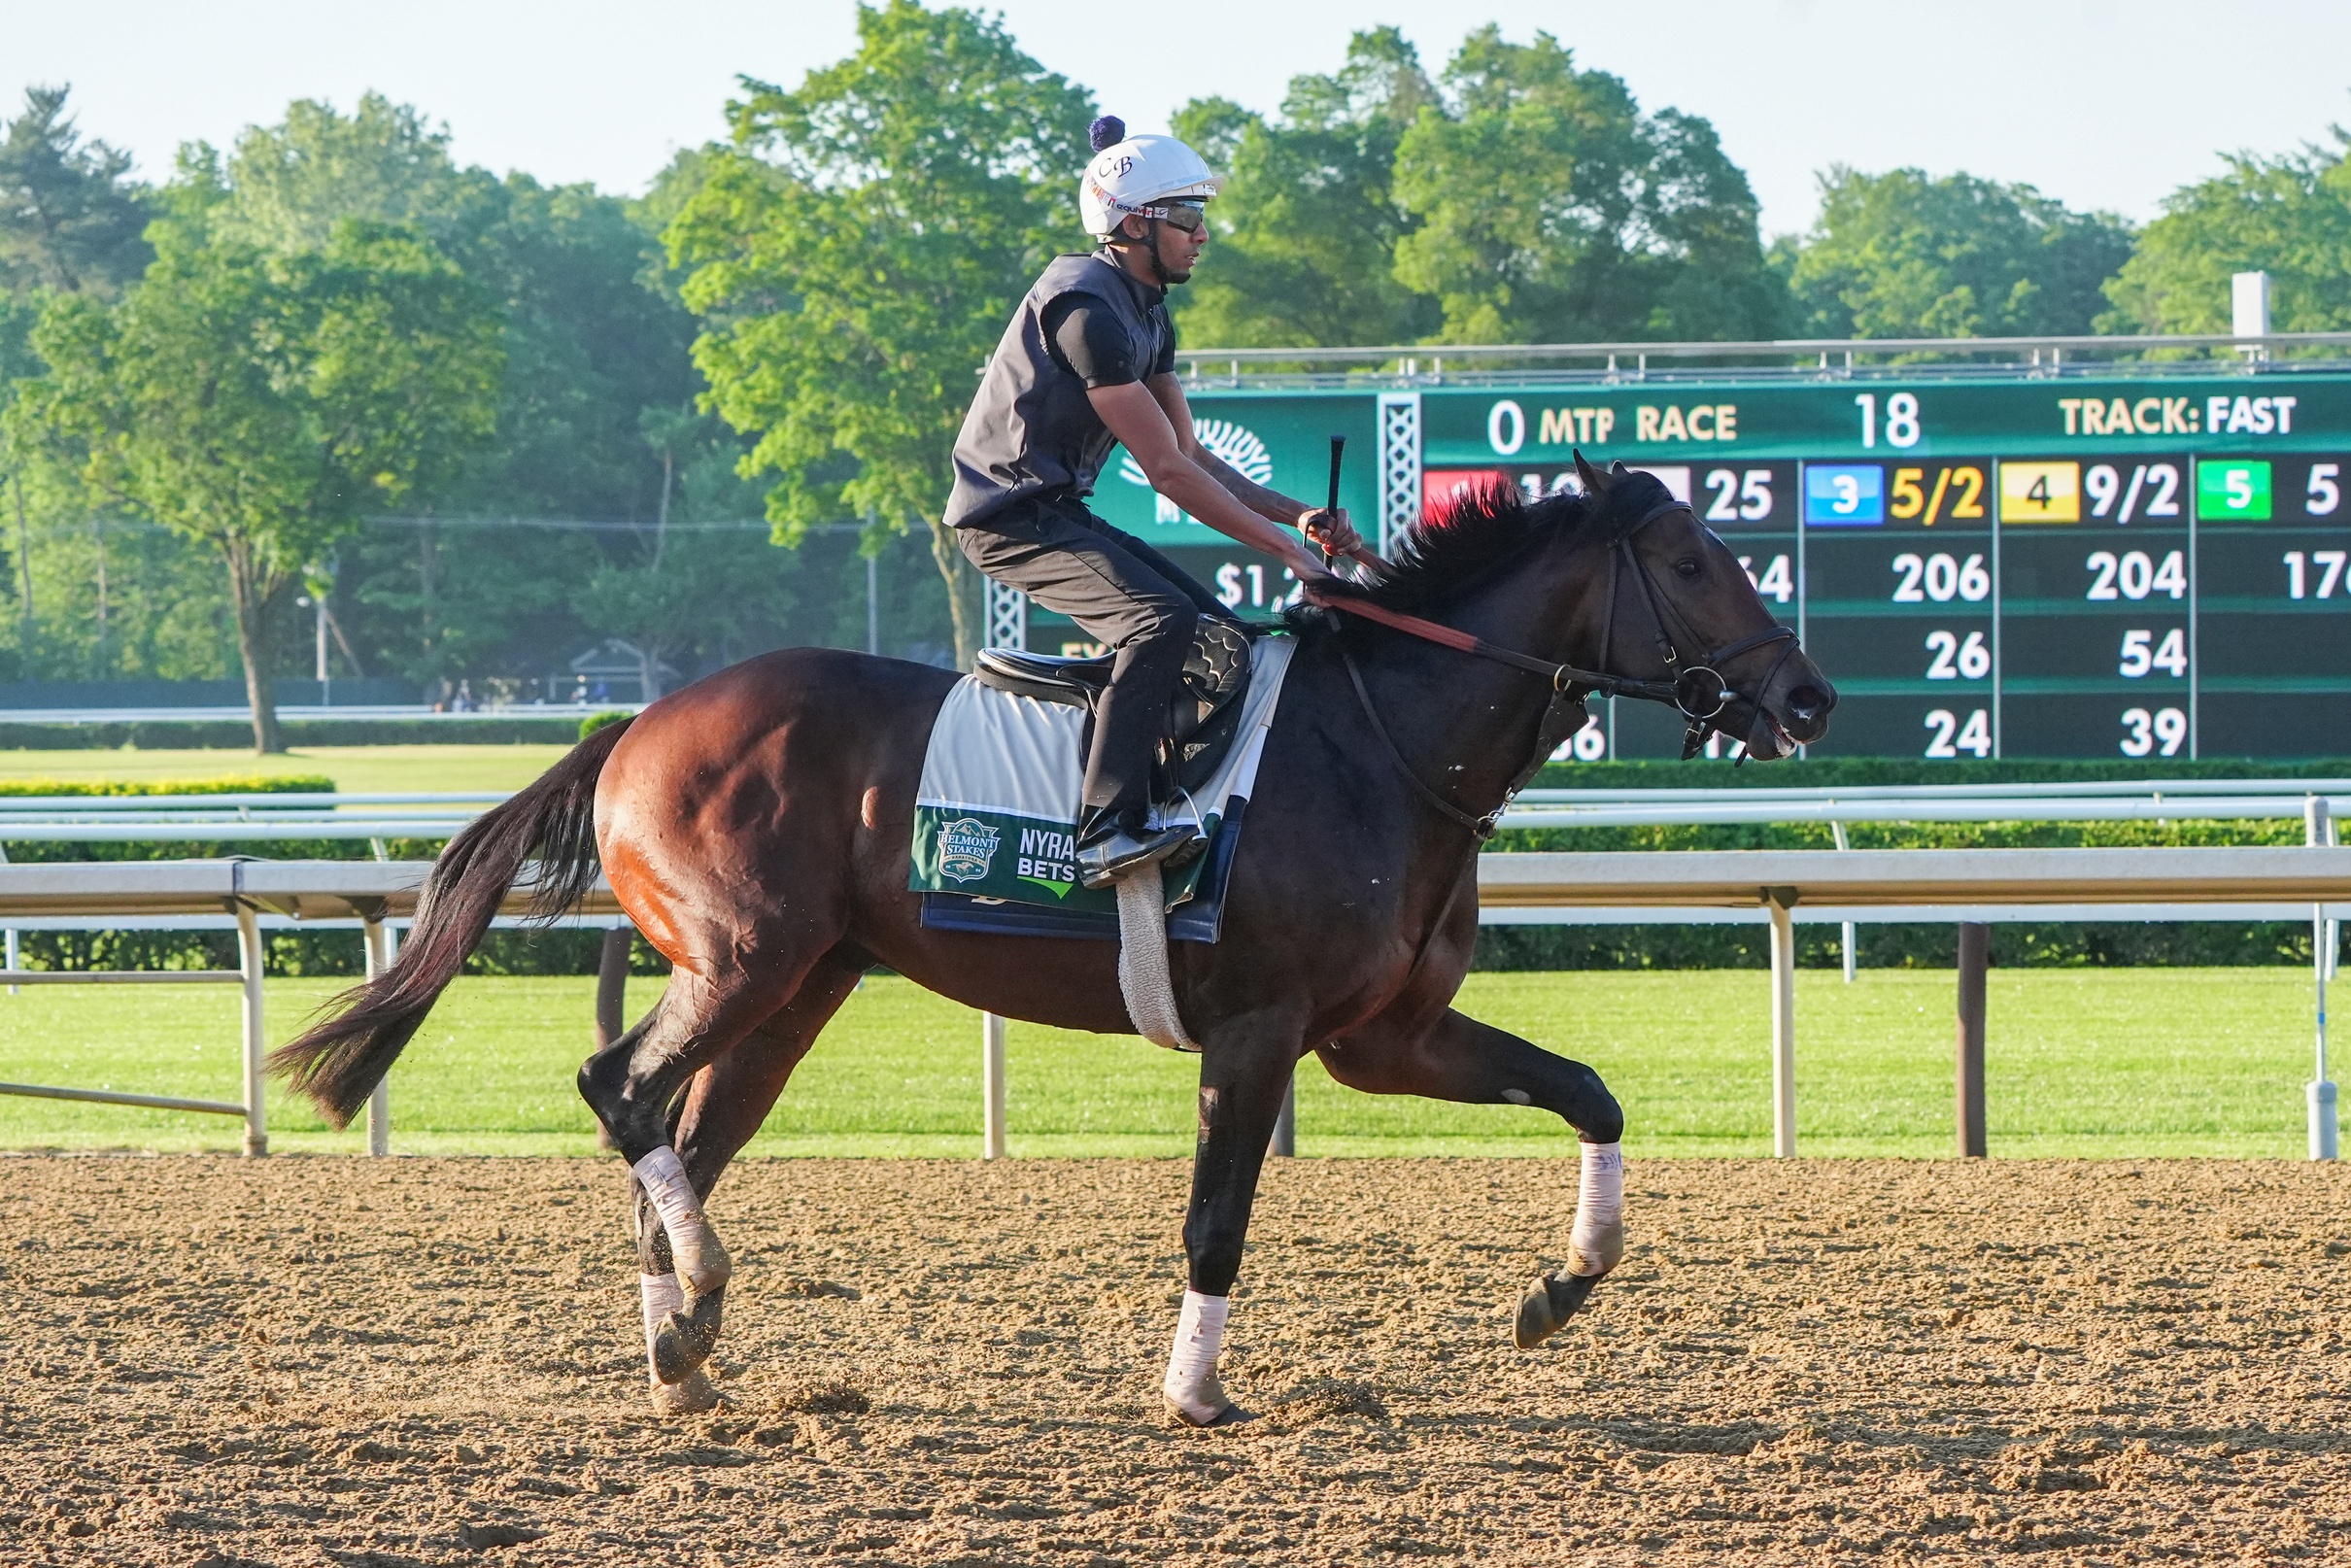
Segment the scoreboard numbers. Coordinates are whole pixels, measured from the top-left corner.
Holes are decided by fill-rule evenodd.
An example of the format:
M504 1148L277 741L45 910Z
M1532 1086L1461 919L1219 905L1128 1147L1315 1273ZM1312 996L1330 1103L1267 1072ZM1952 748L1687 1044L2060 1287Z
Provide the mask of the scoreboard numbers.
M1925 467L1895 467L1892 478L1891 515L1901 520L1919 519L1928 527L1947 517L1955 521L1980 520L1985 516L1983 497L1985 483L1982 466L1959 465L1938 467L1929 492Z
M1886 516L1882 466L1875 464L1829 465L1807 465L1805 472L1805 523L1811 526L1843 526L1865 527L1884 523Z
M1805 646L1838 685L1840 699L1834 730L1842 752L1958 758L1993 755L1997 740L1993 691L1998 679L1993 462L1990 459L1903 457L1881 462L1804 464L1803 578ZM1916 403L1904 403L1906 419L1917 420Z
M1328 469L1329 433L1344 426L1367 460L1347 465L1346 504L1391 548L1414 516L1473 487L1509 484L1535 500L1577 489L1573 452L1653 475L1723 541L1773 617L1794 629L1840 693L1834 724L1814 754L1970 758L2351 757L2351 353L2336 364L2185 362L2120 369L2079 368L2069 358L2002 369L1823 362L1752 371L1631 358L1549 371L1420 369L1367 373L1193 374L1187 386L1201 431L1226 460L1287 494L1318 494ZM1281 562L1228 542L1161 502L1139 468L1107 474L1090 503L1108 522L1161 550L1241 614L1269 620L1297 596ZM1569 756L1677 756L1683 727L1669 710L1619 700L1565 749ZM1029 646L1049 650L1076 629L1032 605Z
M2000 464L2000 522L2004 524L2036 523L2074 523L2080 521L2080 465L2073 463L2010 462Z

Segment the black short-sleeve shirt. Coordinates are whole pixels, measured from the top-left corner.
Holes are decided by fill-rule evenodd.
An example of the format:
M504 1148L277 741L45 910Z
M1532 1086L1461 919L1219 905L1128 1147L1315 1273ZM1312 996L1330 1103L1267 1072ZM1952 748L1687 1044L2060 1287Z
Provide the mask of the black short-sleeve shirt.
M1176 336L1166 309L1164 291L1143 288L1129 281L1159 344L1148 363L1140 363L1137 348L1112 311L1083 293L1068 293L1049 304L1039 321L1054 361L1080 378L1088 390L1136 383L1175 369Z

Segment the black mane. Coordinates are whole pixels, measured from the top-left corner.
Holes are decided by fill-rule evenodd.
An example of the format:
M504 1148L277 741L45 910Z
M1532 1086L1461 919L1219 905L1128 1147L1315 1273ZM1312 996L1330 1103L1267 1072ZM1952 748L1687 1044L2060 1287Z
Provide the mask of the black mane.
M1619 470L1606 499L1615 504L1596 505L1583 494L1563 492L1530 501L1516 484L1492 483L1465 488L1448 502L1432 506L1395 548L1390 577L1361 589L1361 596L1384 607L1411 613L1440 608L1490 573L1548 541L1600 528L1621 528L1648 514L1657 501L1669 498L1663 484L1648 473Z

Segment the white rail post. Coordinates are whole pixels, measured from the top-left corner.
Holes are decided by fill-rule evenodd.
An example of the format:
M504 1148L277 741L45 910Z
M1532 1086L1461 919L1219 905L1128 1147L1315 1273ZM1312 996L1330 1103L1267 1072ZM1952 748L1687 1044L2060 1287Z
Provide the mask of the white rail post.
M2314 1079L2306 1085L2307 1158L2332 1162L2338 1154L2337 1088L2329 1078L2327 1020L2327 994L2331 969L2329 943L2332 929L2323 904L2313 905L2315 1034ZM2327 798L2312 794L2305 801L2306 843L2313 848L2327 846L2335 835Z
M1006 1094L1005 1089L1005 1019L993 1013L983 1013L984 1158L994 1160L1005 1157Z
M366 1112L367 1145L369 1156L389 1156L390 1121L388 1078L378 1083L369 1096ZM371 982L381 976L389 967L384 918L380 914L364 919L362 928L365 955L365 978Z
M246 1128L243 1150L249 1159L267 1156L267 1140L263 1093L265 1041L263 996L263 952L255 907L240 901L235 904L242 973L242 1037Z
M1849 920L1842 923L1841 938L1843 977L1845 983L1854 984L1857 968L1857 930L1855 922ZM1832 821L1831 826L1836 850L1845 851L1851 848L1845 824L1840 821Z
M1296 1152L1295 1069L1286 1086L1269 1145L1269 1154L1278 1157L1294 1157Z
M1794 949L1791 909L1796 895L1792 888L1766 889L1763 896L1769 911L1772 1006L1772 1063L1774 1156L1791 1159L1795 1154L1794 1018Z
M13 973L19 968L19 935L17 928L11 927L5 932L5 956L4 967ZM20 987L13 982L8 988L9 995L20 994Z

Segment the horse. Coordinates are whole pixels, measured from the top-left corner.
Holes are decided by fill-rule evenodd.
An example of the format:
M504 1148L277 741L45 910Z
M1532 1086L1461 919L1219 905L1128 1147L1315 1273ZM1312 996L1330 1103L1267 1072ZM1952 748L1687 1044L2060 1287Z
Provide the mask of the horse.
M1766 608L1734 554L1653 476L1576 456L1584 489L1533 500L1501 484L1429 511L1377 579L1321 593L1325 610L1291 617L1296 643L1230 874L1220 940L1170 949L1171 993L1201 1052L1194 1178L1182 1230L1189 1290L1165 1390L1173 1414L1195 1426L1247 1418L1216 1378L1216 1349L1270 1138L1295 1064L1312 1051L1338 1082L1366 1093L1523 1107L1561 1117L1584 1143L1586 1172L1565 1275L1542 1275L1520 1304L1515 1337L1530 1347L1565 1324L1623 1253L1621 1214L1592 1211L1592 1151L1617 1145L1624 1115L1597 1073L1452 1008L1478 936L1477 851L1507 798L1583 720L1582 699L1601 691L1678 703L1697 738L1718 730L1765 762L1823 735L1835 690ZM631 1214L645 1289L650 1385L657 1410L708 1409L718 1398L702 1368L718 1337L730 1263L701 1207L862 974L879 965L973 1009L1071 1030L1132 1034L1114 942L926 929L907 880L917 781L952 671L833 649L768 652L701 679L587 737L535 782L457 835L424 884L411 939L382 976L342 996L270 1065L340 1126L366 1101L534 858L534 908L562 910L603 875L638 930L673 966L667 988L646 1016L580 1069L579 1090L636 1178Z

